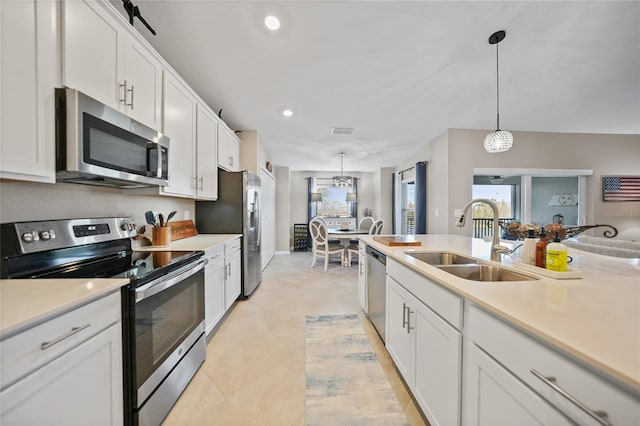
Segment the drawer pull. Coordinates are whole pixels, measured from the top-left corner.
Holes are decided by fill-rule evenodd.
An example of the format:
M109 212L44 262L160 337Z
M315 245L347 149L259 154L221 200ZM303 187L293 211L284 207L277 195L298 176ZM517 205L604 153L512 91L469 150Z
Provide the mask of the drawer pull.
M407 308L406 303L403 302L403 322L402 329L403 327L404 329L407 324L406 315Z
M580 401L556 384L557 380L553 377L545 376L533 368L530 372L544 383L553 389L570 402L586 413L600 424L604 426L611 426L611 424L608 420L608 416L606 412L602 411L595 411L590 408Z
M71 328L71 330L55 339L50 341L41 343L41 350L44 350L72 336L89 327L92 324L88 323L81 326Z

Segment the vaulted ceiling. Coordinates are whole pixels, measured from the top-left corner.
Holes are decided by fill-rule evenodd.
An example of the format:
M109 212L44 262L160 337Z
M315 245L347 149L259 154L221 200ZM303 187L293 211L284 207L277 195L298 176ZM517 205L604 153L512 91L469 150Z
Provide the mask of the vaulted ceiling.
M222 109L222 117L232 129L256 129L274 164L297 170L337 171L340 167L339 152L345 152L344 171L366 171L397 165L448 128L496 129L496 49L486 41L492 33L503 28L508 36L499 44L500 72L500 124L505 130L530 131L640 134L640 1L541 2L373 1L243 1L137 0L142 15L157 31L155 38L138 22L134 25L216 112ZM278 31L269 31L263 24L266 15L277 15L282 25ZM330 135L331 127L353 127L352 135ZM284 108L291 108L295 114L287 119L281 113ZM110 0L121 11L121 0Z

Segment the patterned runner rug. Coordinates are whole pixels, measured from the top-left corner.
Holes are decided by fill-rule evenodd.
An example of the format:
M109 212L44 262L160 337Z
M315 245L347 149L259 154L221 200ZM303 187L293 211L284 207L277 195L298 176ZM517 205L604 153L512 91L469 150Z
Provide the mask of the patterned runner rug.
M333 425L410 425L370 345L357 314L343 315L307 316L305 334L306 372L305 419L307 425L320 426Z

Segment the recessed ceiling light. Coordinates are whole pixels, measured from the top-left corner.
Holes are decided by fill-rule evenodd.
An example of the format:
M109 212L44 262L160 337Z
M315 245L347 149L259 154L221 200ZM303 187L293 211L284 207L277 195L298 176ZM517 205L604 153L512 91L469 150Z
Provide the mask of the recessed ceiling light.
M280 28L280 22L278 18L272 15L268 15L264 20L265 26L269 29L273 31L274 31Z
M290 109L284 109L282 112L282 114L286 117L290 117L295 113Z

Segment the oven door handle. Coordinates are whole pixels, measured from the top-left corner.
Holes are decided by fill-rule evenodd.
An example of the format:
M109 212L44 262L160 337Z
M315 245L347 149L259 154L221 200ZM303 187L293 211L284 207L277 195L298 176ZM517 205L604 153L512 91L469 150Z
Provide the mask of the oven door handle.
M208 262L208 260L203 258L192 264L187 265L167 275L135 289L135 301L136 303L154 295L179 283L202 270Z

